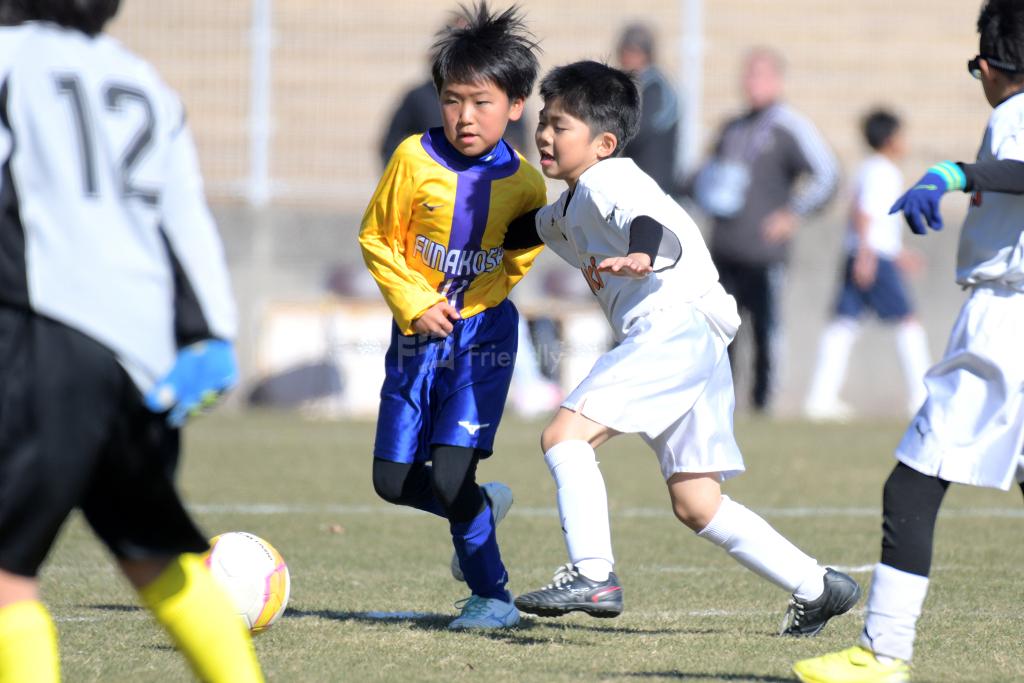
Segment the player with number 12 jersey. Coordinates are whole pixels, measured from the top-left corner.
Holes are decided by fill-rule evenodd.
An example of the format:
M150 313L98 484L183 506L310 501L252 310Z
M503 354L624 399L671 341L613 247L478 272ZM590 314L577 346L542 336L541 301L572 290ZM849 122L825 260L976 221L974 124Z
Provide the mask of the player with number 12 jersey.
M235 336L235 310L219 238L202 194L202 180L181 102L150 66L110 38L65 33L41 22L3 31L0 41L2 125L0 129L0 158L4 160L2 232L0 236L0 304L27 308L79 330L110 348L144 393L172 366L177 352L176 337ZM167 301L174 297L176 269L184 276L202 312L190 322L179 316L176 323L213 328L175 331L176 317L168 314ZM90 229L68 230L71 225L89 225Z
M175 487L174 476L180 453L180 428L188 415L226 390L238 376L232 345L237 319L222 246L204 198L195 151L180 102L151 66L102 33L105 25L117 12L119 0L0 0L0 67L0 531L0 679L52 683L60 679L56 629L39 596L37 574L65 520L76 507L109 550L147 608L185 656L199 680L255 683L264 680L247 630L198 554L208 549L207 537L195 526Z

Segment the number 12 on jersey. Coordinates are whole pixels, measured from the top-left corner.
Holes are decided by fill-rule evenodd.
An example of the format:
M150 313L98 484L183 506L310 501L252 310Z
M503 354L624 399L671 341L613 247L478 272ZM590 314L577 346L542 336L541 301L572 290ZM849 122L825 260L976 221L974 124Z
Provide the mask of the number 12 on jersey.
M144 157L153 141L155 118L152 103L143 91L130 85L121 83L109 83L103 86L101 95L106 115L119 114L132 106L140 108L144 119L121 153L119 160L119 192L124 199L139 199L149 205L157 204L159 197L158 191L140 186L133 179L136 166ZM83 193L88 197L98 197L98 190L95 135L91 115L80 77L73 74L55 74L54 79L57 91L61 95L66 96L70 105L79 144L79 154L82 167Z

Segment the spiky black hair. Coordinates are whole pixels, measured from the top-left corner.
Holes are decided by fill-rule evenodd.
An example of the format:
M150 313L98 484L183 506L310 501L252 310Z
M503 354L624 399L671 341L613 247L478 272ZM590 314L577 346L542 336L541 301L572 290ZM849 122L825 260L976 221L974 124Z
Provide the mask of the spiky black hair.
M981 56L989 59L990 66L1020 78L1024 78L1024 4L1018 0L988 0L981 9L977 24Z
M540 92L545 103L557 99L566 112L588 124L592 137L604 132L613 133L618 143L615 154L619 154L634 136L639 124L641 103L639 91L633 79L625 72L595 61L580 61L567 65L558 67L549 72L541 82Z
M27 21L49 21L65 27L78 30L91 36L101 32L109 20L115 16L119 9L120 0L0 0L0 25L17 25Z
M490 11L485 0L470 7L461 4L457 23L441 32L432 49L432 77L439 93L446 83L474 83L489 80L504 91L511 100L524 99L531 94L540 67L536 55L540 47L525 25L519 7L514 5L499 14Z

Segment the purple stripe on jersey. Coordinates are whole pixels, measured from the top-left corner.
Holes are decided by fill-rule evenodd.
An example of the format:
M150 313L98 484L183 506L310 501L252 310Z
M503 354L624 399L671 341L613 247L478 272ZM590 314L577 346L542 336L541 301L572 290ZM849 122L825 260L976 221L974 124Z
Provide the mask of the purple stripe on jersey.
M500 155L506 162L496 164L476 161L457 152L444 137L442 128L433 128L421 137L421 143L424 149L437 163L457 174L456 192L454 202L452 223L447 247L449 252L459 250L460 254L473 253L481 250L482 240L488 224L492 182L512 175L519 170L520 162L518 155L503 140L498 144L506 146ZM453 307L460 310L464 305L464 296L475 277L472 272L462 275L455 273L445 273L445 278L439 286L439 291L446 296Z
M491 195L491 179L481 174L464 173L458 176L454 207L452 227L448 244L449 252L454 249L460 250L463 255L480 250L483 236L487 226ZM452 287L459 287L453 306L461 310L464 303L464 295L475 276L471 272L467 275L446 274L446 279L453 279Z

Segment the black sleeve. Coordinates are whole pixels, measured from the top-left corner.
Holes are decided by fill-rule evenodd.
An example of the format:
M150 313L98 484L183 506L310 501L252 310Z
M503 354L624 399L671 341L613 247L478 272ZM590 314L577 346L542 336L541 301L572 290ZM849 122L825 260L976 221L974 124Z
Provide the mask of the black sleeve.
M957 162L958 166L963 170L966 178L965 192L986 191L1015 194L1024 194L1024 162L1010 159L987 161L972 164Z
M543 244L536 227L536 216L539 209L533 209L519 216L509 224L503 243L503 249L508 250L516 250L532 248Z
M172 267L174 286L174 326L176 346L180 349L193 343L214 337L211 331L196 294L162 227L159 232Z
M659 251L665 230L664 226L650 216L642 215L633 219L630 224L630 233L628 253L643 253L649 255L652 266Z

